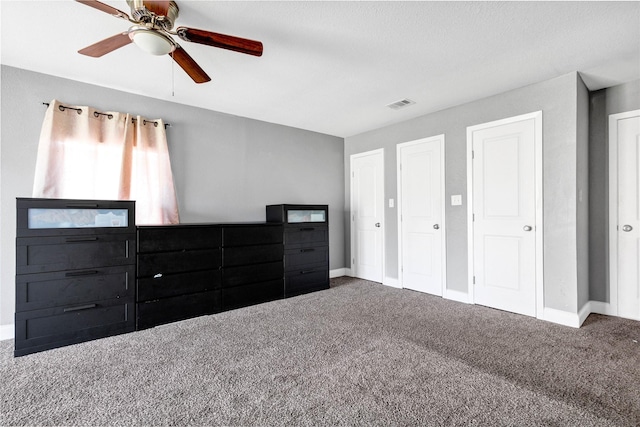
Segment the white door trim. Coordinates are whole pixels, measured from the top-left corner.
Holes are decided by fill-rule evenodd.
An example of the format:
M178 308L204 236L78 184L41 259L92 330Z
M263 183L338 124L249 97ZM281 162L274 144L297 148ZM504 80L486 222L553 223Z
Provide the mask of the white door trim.
M352 277L357 277L358 273L354 261L355 235L355 219L353 213L353 207L354 201L353 197L354 191L354 180L353 167L354 159L371 155L379 154L382 156L383 176L384 178L384 150L383 148L355 154L350 156L350 167L349 171L350 187L350 204L349 208L350 222L350 269ZM383 227L381 232L382 262L382 275L381 279L383 283L386 277L385 248L385 230L384 226L386 223L385 218L384 197L383 195L382 202L383 205L381 210Z
M397 167L396 165L397 177L397 188L398 226L398 275L400 285L404 284L402 274L402 224L401 222L402 206L401 175L400 164L401 163L400 152L401 148L422 143L429 142L438 141L440 146L440 173L442 202L441 205L441 228L442 232L441 247L442 254L441 256L442 282L441 295L445 296L446 286L446 220L445 209L446 205L445 186L445 135L441 134L435 136L424 138L403 143L397 144L396 149Z
M536 290L536 318L543 318L544 306L543 236L544 232L543 223L543 167L542 144L542 111L530 113L490 122L467 127L467 221L468 265L468 288L469 302L474 304L474 245L473 232L474 228L473 219L473 155L472 150L473 132L491 127L500 126L525 120L534 119L535 140L535 185L536 213L535 228L536 232L535 252L536 260L535 264L536 278L535 282Z
M640 109L631 111L609 115L609 177L609 257L608 261L609 275L609 305L611 315L618 316L618 230L618 143L618 132L617 121L640 115Z

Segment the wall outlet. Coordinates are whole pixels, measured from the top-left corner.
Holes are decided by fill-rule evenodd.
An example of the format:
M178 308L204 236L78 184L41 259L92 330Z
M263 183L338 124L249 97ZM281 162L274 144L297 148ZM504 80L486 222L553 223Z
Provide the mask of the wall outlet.
M454 206L458 206L462 205L462 196L460 195L452 195L451 198L451 205Z

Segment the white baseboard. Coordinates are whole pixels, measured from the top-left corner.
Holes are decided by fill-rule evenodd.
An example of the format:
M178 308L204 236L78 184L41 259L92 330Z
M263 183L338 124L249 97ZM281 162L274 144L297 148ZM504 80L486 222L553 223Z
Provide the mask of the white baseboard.
M593 302L589 301L579 310L578 315L578 320L579 324L578 327L581 326L592 311L592 303Z
M573 313L546 307L543 310L543 314L541 318L543 320L559 324L570 327L579 328L581 324L580 319L578 313Z
M396 288L401 288L401 286L399 282L399 279L395 278L385 277L383 280L383 285L384 285Z
M445 291L443 297L446 299L453 300L459 302L466 303L470 303L469 299L469 295L467 292L463 292L449 289L445 289Z
M589 301L590 308L590 312L593 313L600 314L604 315L617 316L617 313L613 306L609 303L598 301Z
M582 325L589 315L589 314L593 313L611 316L617 316L617 313L614 307L609 303L598 301L588 301L579 311L577 314L562 311L548 308L545 308L542 319L555 323L578 328Z
M4 340L13 339L14 337L14 332L15 328L13 324L8 324L10 325L0 325L0 341Z
M348 276L351 274L348 274L349 269L345 268L341 268L337 269L331 270L329 272L329 277L332 278L340 277L344 276Z

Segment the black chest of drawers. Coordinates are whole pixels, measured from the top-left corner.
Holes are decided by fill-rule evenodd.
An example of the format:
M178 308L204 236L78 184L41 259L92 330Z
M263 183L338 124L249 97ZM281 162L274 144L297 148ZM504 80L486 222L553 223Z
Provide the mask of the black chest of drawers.
M284 228L284 243L285 297L290 297L329 288L329 232L328 205L301 205L282 204L266 206L267 221L282 223Z
M60 199L17 199L15 356L22 355L84 341L156 326L162 324L293 296L329 287L328 266L328 206L280 205L267 207L268 221L259 223L187 224L159 226L135 226L135 203L126 201L64 200Z
M222 307L221 301L222 229L218 225L196 224L192 225L138 226L138 234L136 316L137 329L143 329L170 322L221 311Z
M222 226L223 232L223 249L222 293L223 309L228 310L283 298L284 294L283 245L283 228L281 224L259 223L261 224L226 224Z
M137 285L137 329L143 329L162 324L283 298L283 234L281 225L260 223L243 223L239 224L187 224L160 226L138 226Z
M135 202L50 199L17 199L16 281L15 346L14 354L18 356L79 342L135 330L134 307L135 281Z

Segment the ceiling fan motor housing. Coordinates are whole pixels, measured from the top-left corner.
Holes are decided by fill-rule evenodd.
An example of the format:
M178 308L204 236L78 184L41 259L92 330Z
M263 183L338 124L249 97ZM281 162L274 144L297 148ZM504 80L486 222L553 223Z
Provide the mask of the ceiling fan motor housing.
M163 30L168 31L172 29L179 14L179 9L175 1L169 1L167 11L165 15L158 15L153 9L151 2L147 1L145 6L145 1L141 0L126 0L131 10L132 18L137 21L146 24L151 24L152 26L156 26Z

